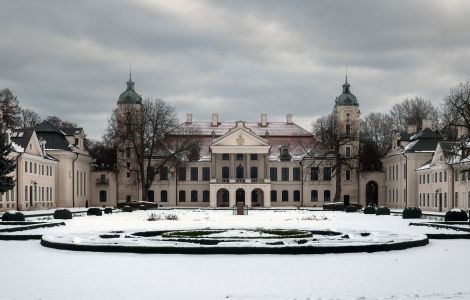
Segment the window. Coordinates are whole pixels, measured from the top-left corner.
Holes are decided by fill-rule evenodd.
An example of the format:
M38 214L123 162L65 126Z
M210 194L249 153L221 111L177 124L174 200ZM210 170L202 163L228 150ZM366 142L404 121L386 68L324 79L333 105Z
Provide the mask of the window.
M436 184L437 180L437 173L438 172L434 173L434 181Z
M197 202L198 200L198 194L197 190L192 190L191 193L191 202Z
M288 196L288 192L287 190L283 190L282 193L282 201L285 202L289 201L288 197L289 195Z
M161 202L168 202L168 192L165 190L161 190L160 195L161 193L160 198Z
M190 169L190 173L191 181L198 181L198 168L196 167L191 167Z
M250 156L250 160L254 160L254 161L258 160L258 158L257 154L251 154Z
M316 190L311 190L311 201L313 202L317 202L318 200L318 191Z
M31 166L33 166L31 161L29 164L29 172L32 173L33 173L33 167Z
M179 202L185 202L186 200L186 194L184 190L180 190L179 193Z
M126 195L126 202L131 202L131 198L132 200L131 196L132 195Z
M178 170L178 180L181 181L186 181L186 168L183 167L179 167Z
M271 181L275 181L279 180L277 178L277 168L273 167L271 167L270 170L270 177Z
M427 193L427 206L429 206L429 199L430 201L429 193Z
M346 149L346 157L349 158L351 157L351 147L347 146Z
M300 168L298 167L294 167L293 170L293 180L296 181L300 181L301 179Z
M99 193L99 202L107 202L107 191L105 190L101 190Z
M301 195L300 191L298 190L294 190L294 199L292 199L296 202L300 201Z
M351 180L351 171L350 170L346 170L345 176L346 174L346 180L349 180L347 181Z
M229 177L229 167L222 167L222 179L228 179Z
M203 176L202 180L205 181L209 181L210 179L210 168L208 167L203 167L202 170L202 178Z
M430 181L430 175L429 174L425 175L427 176L427 182L429 185Z
M282 168L281 171L282 181L289 181L289 168Z
M127 178L130 178L131 177L131 173L129 172L127 172L126 175Z
M28 171L28 163L29 162L25 161L25 173L29 172Z
M204 190L203 193L203 202L209 202L210 200L210 194L208 190Z
M155 202L155 198L154 194L155 195L153 190L148 190L147 193L147 201L151 202Z
M236 154L236 160L239 161L243 161L244 159L243 160L244 155L242 154Z
M236 169L236 178L239 179L243 179L244 177L244 170L243 166L239 165Z
M323 176L325 181L330 181L331 179L331 168L329 167L324 167L323 172Z
M348 122L348 124L346 124L346 134L349 135L351 134L351 126Z
M311 180L314 181L318 181L319 177L319 168L317 167L311 167Z
M470 192L468 192L468 207L470 207Z
M444 207L447 207L447 194L445 191L444 196Z
M160 171L160 180L168 180L168 168L166 167L162 167Z
M330 192L329 190L325 190L324 193L324 202L329 202L330 200Z
M77 138L75 138L75 144L73 144L77 146L79 143L79 139Z
M271 202L277 202L277 191L275 190L271 190Z
M221 197L222 195L222 202L227 203L225 202L229 202L229 193L228 191L224 189L222 192Z
M458 207L458 192L455 192L455 200L454 207Z
M230 157L229 154L222 154L222 160L227 161L231 158Z
M447 171L444 171L444 182L447 182Z
M34 163L34 174L37 174L37 163Z
M443 177L442 176L442 172L439 172L439 182L442 182Z
M257 179L258 177L258 168L256 167L251 167L250 174L251 172L251 178L253 179Z

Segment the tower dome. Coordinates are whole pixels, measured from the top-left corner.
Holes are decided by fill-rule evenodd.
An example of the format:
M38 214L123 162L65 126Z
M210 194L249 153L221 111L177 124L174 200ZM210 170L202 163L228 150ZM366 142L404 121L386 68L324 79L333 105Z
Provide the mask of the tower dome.
M132 81L131 74L130 75L129 79L127 82L127 89L119 95L118 104L141 104L142 102L142 97L134 91L134 82Z
M336 98L335 102L335 106L359 106L356 96L350 92L350 85L347 80L346 76L346 80L343 86L343 90L342 94L337 97Z

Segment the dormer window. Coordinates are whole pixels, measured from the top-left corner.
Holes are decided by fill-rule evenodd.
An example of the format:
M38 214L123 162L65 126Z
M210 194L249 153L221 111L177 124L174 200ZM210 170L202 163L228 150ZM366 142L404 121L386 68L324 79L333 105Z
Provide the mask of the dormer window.
M280 160L283 161L289 161L291 160L291 156L289 152L289 147L287 146L281 146L280 153Z
M79 142L79 139L77 138L75 138L75 146L78 146Z

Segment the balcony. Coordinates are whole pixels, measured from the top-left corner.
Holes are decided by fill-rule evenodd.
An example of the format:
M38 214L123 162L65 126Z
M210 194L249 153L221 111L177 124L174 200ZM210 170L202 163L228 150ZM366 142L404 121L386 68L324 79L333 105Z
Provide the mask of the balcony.
M96 185L109 185L109 179L107 178L97 178L96 181Z

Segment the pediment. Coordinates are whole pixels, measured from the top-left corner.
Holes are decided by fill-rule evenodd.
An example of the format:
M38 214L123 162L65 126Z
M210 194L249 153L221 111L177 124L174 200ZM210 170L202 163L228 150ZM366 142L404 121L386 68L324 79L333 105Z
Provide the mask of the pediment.
M253 133L250 129L245 127L245 123L241 121L238 121L235 127L225 134L217 139L213 142L212 146L270 146L266 139L262 138L259 136Z

